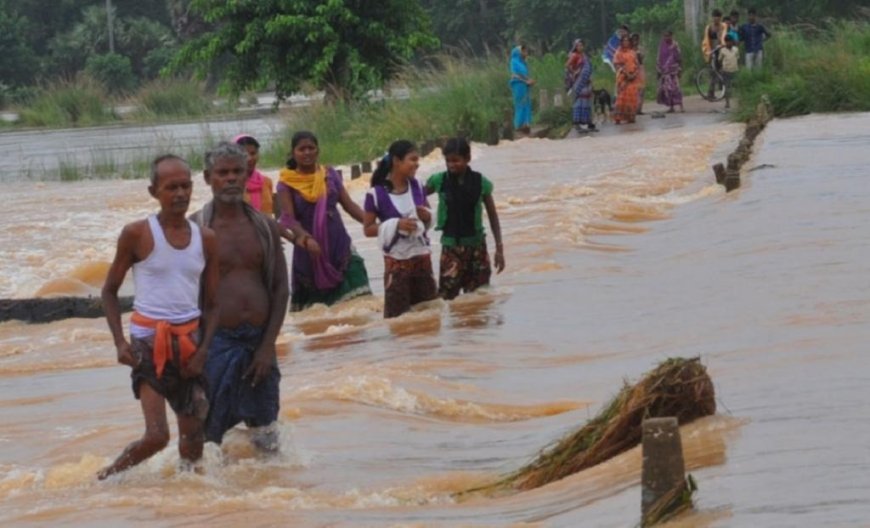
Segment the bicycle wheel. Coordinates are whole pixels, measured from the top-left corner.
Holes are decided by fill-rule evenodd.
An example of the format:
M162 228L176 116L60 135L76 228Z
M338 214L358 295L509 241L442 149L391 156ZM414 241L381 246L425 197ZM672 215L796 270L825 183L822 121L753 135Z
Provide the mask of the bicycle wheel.
M695 79L695 85L701 97L708 101L714 102L724 99L726 92L726 88L724 80L718 72L709 67L705 67L698 72Z

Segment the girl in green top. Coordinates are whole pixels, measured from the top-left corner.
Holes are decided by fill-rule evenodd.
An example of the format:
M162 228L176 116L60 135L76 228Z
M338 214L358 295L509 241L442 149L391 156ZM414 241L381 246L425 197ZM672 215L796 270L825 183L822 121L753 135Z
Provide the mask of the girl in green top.
M427 194L439 193L436 230L442 230L439 287L439 296L448 300L455 298L462 291L467 293L489 284L491 270L481 212L485 206L496 245L494 261L498 274L504 269L505 265L499 220L492 195L493 185L490 180L470 168L471 155L470 146L466 140L461 138L449 139L442 150L448 170L431 176L426 183Z

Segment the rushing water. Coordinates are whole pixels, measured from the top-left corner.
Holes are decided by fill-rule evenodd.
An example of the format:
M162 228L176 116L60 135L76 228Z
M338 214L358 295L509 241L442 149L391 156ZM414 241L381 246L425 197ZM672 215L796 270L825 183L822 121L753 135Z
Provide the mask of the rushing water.
M740 126L678 117L651 133L629 128L613 134L565 141L524 140L496 147L475 146L475 167L491 177L505 233L508 267L490 291L436 303L386 324L380 317L380 296L289 317L281 337L283 457L259 461L240 430L220 449L207 445L204 475L177 473L175 446L125 474L98 484L93 473L142 432L141 413L130 393L127 369L113 365L111 340L103 320L70 320L44 325L0 324L0 520L3 525L113 525L330 526L633 526L639 518L639 449L541 489L507 497L456 502L450 494L517 468L541 449L594 414L627 377L634 379L669 355L702 356L716 384L720 414L682 428L687 464L700 485L696 510L680 526L856 526L870 518L870 468L866 344L870 336L870 295L865 287L869 254L870 190L863 180L870 162L870 114L810 117L773 122L763 136L742 190L728 195L711 183L710 161L721 159L738 138ZM154 209L141 180L63 184L25 184L3 187L0 297L96 293L121 225ZM382 261L355 224L350 229L367 264L376 290L382 291ZM440 159L426 159L421 176L441 168ZM351 194L360 200L365 183L350 183ZM196 186L196 204L207 198L204 185Z

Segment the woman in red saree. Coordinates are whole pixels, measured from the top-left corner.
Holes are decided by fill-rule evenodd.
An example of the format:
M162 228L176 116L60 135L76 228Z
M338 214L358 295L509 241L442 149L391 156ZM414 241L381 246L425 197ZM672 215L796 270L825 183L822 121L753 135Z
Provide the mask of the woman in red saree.
M639 103L639 62L631 43L630 37L627 35L622 38L619 50L615 54L613 62L617 72L617 82L618 94L615 105L614 114L614 120L615 124L628 123L634 123Z

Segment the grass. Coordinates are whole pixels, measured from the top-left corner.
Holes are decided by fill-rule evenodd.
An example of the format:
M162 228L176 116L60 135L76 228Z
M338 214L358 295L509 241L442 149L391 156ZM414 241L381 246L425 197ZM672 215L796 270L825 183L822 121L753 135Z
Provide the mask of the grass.
M425 66L407 69L393 85L393 96L407 92L407 98L392 97L376 101L313 106L295 110L288 119L286 136L261 151L261 166L284 166L293 132L306 128L319 136L323 162L334 164L354 163L380 157L392 141L403 138L419 142L462 133L473 140L485 140L492 121L503 123L512 113L507 53L478 57L438 56ZM867 23L839 22L820 27L774 28L774 37L766 46L765 69L753 72L742 71L736 81L736 96L740 103L734 118L745 121L765 93L771 99L777 117L817 112L870 110L870 32ZM105 111L105 96L95 83L80 80L43 89L21 114L30 126L83 126L114 121L115 117ZM197 84L176 81L162 81L145 88L138 98L146 112L139 118L162 119L181 116L203 117L211 103ZM564 94L563 75L567 51L529 58L530 72L537 82L533 92L534 123L563 128L570 122L570 101L564 96L565 105L539 112L540 90L547 90L550 95ZM81 169L62 163L58 177L65 180L112 177L145 177L148 163L111 161L97 157ZM693 76L704 65L700 51L686 36L677 34L684 60L684 94L694 94ZM646 50L647 98L655 98L655 63L659 36L650 33L644 44ZM599 49L588 52L593 64L593 85L613 91L614 74L601 60ZM193 165L198 167L210 138L204 138L200 148L187 147L186 154Z
M282 165L290 148L290 137L298 129L311 130L319 137L323 162L334 164L358 162L381 156L392 142L398 139L409 139L416 142L461 134L473 140L482 141L486 139L490 122L503 123L512 112L507 55L495 54L486 57L466 58L438 56L428 66L407 69L393 84L393 95L407 89L409 97L401 99L395 97L373 102L340 103L333 106L319 105L299 110L290 121L286 140L260 153L263 165ZM539 90L546 87L551 95L562 91L563 58L548 55L541 57L531 57L529 61L532 76L537 80L533 104L537 107Z
M199 118L221 112L232 113L236 110L232 106L218 107L212 103L212 95L206 92L201 83L180 79L160 79L143 86L128 102L137 108L130 116L123 118L115 114L113 106L126 101L110 98L99 83L83 75L71 81L60 81L36 89L32 95L12 105L19 114L19 121L15 123L3 123L2 127L49 127L53 128L94 126L122 122L137 123Z
M48 127L91 126L109 123L118 120L111 111L107 109L105 103L107 99L105 92L99 84L82 76L74 81L64 81L49 85L40 89L31 103L19 113L21 121L25 126Z
M455 494L459 499L482 494L488 496L538 488L603 462L639 444L642 439L642 425L644 418L675 417L681 425L715 413L716 407L714 385L699 358L671 358L662 362L634 385L625 384L619 392L599 413L580 428L539 453L535 460L519 469L491 483Z
M735 84L740 109L736 117L741 120L747 120L764 93L770 98L776 117L785 117L820 112L870 111L870 26L865 22L834 22L821 27L807 26L775 29L775 36L765 46L765 67L759 71L740 71Z
M148 121L158 119L175 118L201 117L214 112L214 106L211 102L211 97L205 91L199 82L180 79L162 79L153 82L143 87L133 99L138 108L134 114L134 118Z
M90 151L90 159L85 162L81 162L75 157L67 155L57 159L57 167L53 172L43 170L36 174L27 175L27 180L33 177L58 180L64 182L72 182L85 180L140 179L148 178L152 159L157 155L167 152L172 152L187 160L195 175L200 172L204 162L204 153L208 147L216 144L218 140L210 136L203 139L203 145L199 147L188 146L181 149L169 147L158 147L146 155L128 159L120 159L113 156L110 152L95 150Z

